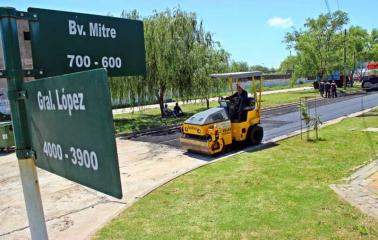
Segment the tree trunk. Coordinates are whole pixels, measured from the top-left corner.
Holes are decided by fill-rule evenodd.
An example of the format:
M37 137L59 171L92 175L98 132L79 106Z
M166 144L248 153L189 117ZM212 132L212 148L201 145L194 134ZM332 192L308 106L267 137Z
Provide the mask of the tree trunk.
M352 88L354 84L354 80L353 77L355 73L355 69L353 69L351 73L350 80L349 78L350 84L350 85Z
M210 107L209 98L207 97L205 98L206 102L207 109L211 108Z
M160 108L162 118L163 116L164 118L164 101L165 87L163 86L161 86L159 92L158 100Z
M354 81L354 74L356 70L356 55L354 51L353 56L353 68L350 81L351 87L353 87Z

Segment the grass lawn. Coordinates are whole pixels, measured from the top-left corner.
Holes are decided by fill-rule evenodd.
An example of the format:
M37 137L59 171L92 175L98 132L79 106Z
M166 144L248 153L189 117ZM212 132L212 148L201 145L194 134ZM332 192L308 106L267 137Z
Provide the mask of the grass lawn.
M201 111L206 110L206 102L202 103L190 104L185 104L181 106L186 115L185 117L177 118L161 118L160 113L160 109L148 109L141 111L130 113L120 114L114 115L114 119L115 127L117 133L123 132L127 133L140 130L145 129L149 127L156 127L160 126L176 124L181 123L184 121L190 116ZM262 95L262 107L269 107L282 104L287 103L298 101L300 97L307 96L317 96L320 94L315 90L307 90L303 91L291 92L266 95ZM210 102L210 107L214 107L219 105L217 101Z
M287 103L298 102L300 97L318 97L320 96L318 90L314 90L312 89L310 90L298 91L290 92L280 93L265 95L262 96L262 106L263 108L275 106L280 105Z
M351 93L355 92L362 91L361 87L361 83L357 82L356 82L353 87L349 87L345 89L343 88L338 88L338 92L343 93Z
M289 85L281 86L275 86L267 87L263 87L263 91L267 91L278 90L294 88L308 87L312 87L314 85L311 83L304 83L300 84Z
M372 219L342 200L329 188L329 184L336 183L353 172L355 168L377 157L378 149L378 133L359 131L368 127L378 127L378 110L374 114L344 120L340 123L320 130L321 141L307 142L297 137L279 142L278 146L259 151L240 154L201 168L182 176L158 189L140 200L109 223L95 235L93 239L256 239L378 239L378 221Z

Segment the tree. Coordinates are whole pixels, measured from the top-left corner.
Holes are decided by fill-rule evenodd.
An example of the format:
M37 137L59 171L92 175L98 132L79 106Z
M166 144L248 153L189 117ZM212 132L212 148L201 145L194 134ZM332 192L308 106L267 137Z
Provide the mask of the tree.
M232 61L230 66L230 70L228 71L233 72L244 72L249 70L249 67L247 62L241 61Z
M343 65L342 53L345 39L343 36L342 31L349 20L347 14L341 11L336 11L336 12L325 14L321 14L318 18L314 19L311 18L307 19L304 25L304 30L295 30L291 33L286 34L284 42L286 42L289 49L293 49L296 51L298 59L296 73L305 76L310 76L330 74L334 70L341 69Z
M353 76L355 72L359 69L362 71L363 67L362 69L361 63L362 63L368 59L367 55L368 49L369 34L366 30L359 26L351 26L348 31L347 36L347 63L349 68L352 69L351 75ZM362 72L358 73L362 76Z
M368 46L365 53L365 58L369 61L378 61L378 29L373 29L369 35L368 38Z
M185 58L189 53L194 40L193 34L196 20L194 14L190 14L183 12L178 8L172 12L168 10L160 13L156 13L152 16L144 20L145 28L147 70L146 81L149 87L150 92L156 96L160 106L161 113L163 116L164 98L167 90L174 88L179 95L183 95L186 90L191 78L190 68L188 68L188 62Z
M296 56L289 56L283 60L280 65L278 71L282 73L293 72L294 72L296 65L298 65L298 57Z
M215 95L220 93L224 89L225 81L218 79L212 79L209 74L223 72L227 71L228 65L229 54L223 49L219 48L210 48L199 45L197 50L199 51L198 55L203 57L198 58L197 66L193 76L194 83L195 81L196 98L200 98L205 100L208 109L210 105L209 99Z
M137 104L142 105L154 101L155 97L151 95L149 90L150 88L148 84L146 84L145 76L133 76L131 77L113 77L109 79L109 86L112 97L113 105L115 101L116 104L122 105L126 102L132 106ZM143 20L139 13L135 10L129 12L125 11L122 11L120 18L126 18L136 20Z
M254 65L250 67L250 70L253 71L260 71L264 73L274 72L275 70L274 68L270 69L267 67L260 65Z
M128 96L129 100L132 104L141 103L155 99L158 101L162 116L165 99L168 93L181 99L188 99L194 97L198 97L209 98L209 92L212 93L217 89L209 79L209 73L228 66L228 53L220 48L219 44L212 40L212 35L204 30L201 22L198 21L195 13L188 13L179 8L172 10L167 10L160 12L155 11L153 15L143 18L146 56L146 66L147 72L145 76L137 77L111 78L110 85L113 98L121 99ZM134 19L143 19L136 10L129 12L122 12L122 17Z

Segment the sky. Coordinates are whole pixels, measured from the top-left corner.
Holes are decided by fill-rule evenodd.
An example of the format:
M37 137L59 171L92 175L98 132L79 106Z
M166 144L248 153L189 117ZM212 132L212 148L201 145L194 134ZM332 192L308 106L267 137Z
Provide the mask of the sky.
M114 16L119 16L123 10L130 11L135 9L143 16L150 16L154 10L163 10L180 6L182 10L196 13L199 19L203 21L205 29L214 34L214 40L219 41L224 49L230 53L233 60L240 61L245 61L250 65L261 65L269 67L278 67L281 61L290 54L283 41L286 32L301 28L307 18L316 18L319 14L329 12L325 0L123 0L65 0L61 1L53 0L0 0L0 6L11 6L20 11L26 11L28 7L34 7L102 15L112 14ZM377 14L378 0L328 0L331 11L342 10L349 14L350 25L358 25L370 30L378 27L374 18Z

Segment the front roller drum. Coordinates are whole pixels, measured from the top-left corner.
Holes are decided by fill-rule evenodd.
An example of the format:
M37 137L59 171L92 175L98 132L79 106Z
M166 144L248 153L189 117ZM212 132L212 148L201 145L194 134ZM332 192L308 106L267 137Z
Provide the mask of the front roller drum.
M190 151L199 153L207 155L213 155L223 151L224 147L223 141L220 140L216 141L201 140L182 137L181 136L180 140L182 148L187 150Z

